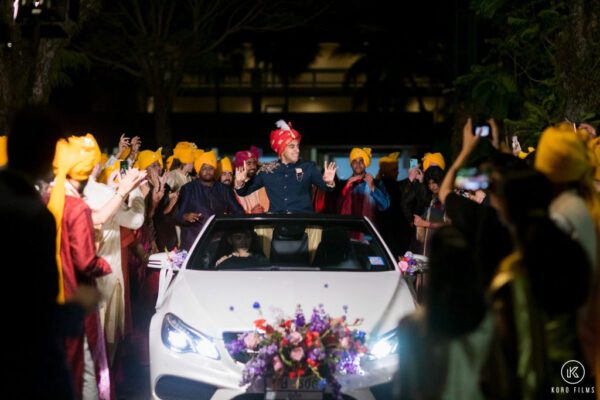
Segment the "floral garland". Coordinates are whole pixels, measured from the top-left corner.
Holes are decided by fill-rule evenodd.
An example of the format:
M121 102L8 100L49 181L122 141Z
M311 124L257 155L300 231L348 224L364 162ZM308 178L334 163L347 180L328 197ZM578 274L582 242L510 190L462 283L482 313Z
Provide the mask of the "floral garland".
M334 374L361 374L360 360L368 351L365 345L365 332L351 328L361 324L363 319L356 319L352 325L348 324L346 315L336 318L329 317L322 304L318 307L314 308L308 323L300 306L296 310L294 319L277 318L274 324L268 324L264 318L256 319L254 331L242 334L236 339L225 346L233 356L244 352L251 357L244 369L240 386L248 384L255 386L265 381L267 377L272 377L274 382L287 378L295 381L296 390L302 377L315 376L319 381L319 389L324 390L328 384L337 400L342 398L341 387ZM255 302L254 307L262 315L259 304ZM345 315L348 307L344 307Z
M175 269L181 269L185 260L188 256L188 252L185 250L179 250L176 248L171 251L167 251L167 259Z
M427 269L426 263L421 260L415 258L413 252L406 252L404 256L399 258L399 267L403 273L413 275L413 274L422 273Z

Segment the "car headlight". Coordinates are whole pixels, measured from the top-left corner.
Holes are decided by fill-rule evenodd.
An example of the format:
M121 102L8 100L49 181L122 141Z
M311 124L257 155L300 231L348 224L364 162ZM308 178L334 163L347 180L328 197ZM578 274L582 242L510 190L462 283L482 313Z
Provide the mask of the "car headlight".
M185 353L192 352L214 359L219 359L220 355L215 345L210 338L195 330L186 324L173 314L167 313L164 318L162 324L161 335L163 344L172 351L180 353Z
M380 359L396 353L398 346L398 330L394 329L379 338L371 348L370 353L371 359Z

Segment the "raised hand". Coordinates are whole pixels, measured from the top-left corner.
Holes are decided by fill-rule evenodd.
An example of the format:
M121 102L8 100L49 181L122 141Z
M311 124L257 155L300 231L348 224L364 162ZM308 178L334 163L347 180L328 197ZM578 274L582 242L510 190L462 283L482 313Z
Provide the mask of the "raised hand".
M491 134L492 138L491 142L493 146L497 149L499 149L500 145L499 129L497 124L494 118L491 118L487 120L491 128Z
M122 176L120 181L118 185L118 191L122 196L126 196L133 190L137 187L145 180L147 175L146 170L139 170L135 168L131 168L133 169L128 169L126 173Z
M248 179L247 174L247 169L245 163L241 166L237 168L236 167L235 176L235 187L238 188L242 187Z
M408 178L410 182L413 182L415 179L422 183L423 181L423 176L424 178L423 172L419 167L415 167L415 168L410 169L408 173Z
M472 151L478 143L480 139L478 135L474 135L472 129L472 121L470 117L469 117L463 128L463 136L462 151Z
M326 163L328 162L326 160L324 163L324 167L323 180L324 180L326 184L330 185L330 186L334 184L334 180L337 169L335 162Z
M137 154L138 154L141 147L142 142L140 136L136 136L131 139L131 152L129 156L130 160L134 160L137 158Z
M119 143L118 146L118 152L116 156L117 159L121 160L125 152L130 146L130 141L129 137L126 137L124 132L120 137Z

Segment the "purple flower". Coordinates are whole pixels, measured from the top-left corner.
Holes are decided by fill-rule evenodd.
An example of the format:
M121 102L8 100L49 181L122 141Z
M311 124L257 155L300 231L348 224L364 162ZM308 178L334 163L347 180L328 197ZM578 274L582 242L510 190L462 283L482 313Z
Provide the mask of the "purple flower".
M305 317L301 309L299 307L296 312L296 314L295 325L298 327L302 327L306 324Z
M186 250L182 250L175 253L172 257L172 263L175 267L180 268L181 268L188 254Z
M261 307L259 302L254 302L252 307L255 309L260 309L260 307Z

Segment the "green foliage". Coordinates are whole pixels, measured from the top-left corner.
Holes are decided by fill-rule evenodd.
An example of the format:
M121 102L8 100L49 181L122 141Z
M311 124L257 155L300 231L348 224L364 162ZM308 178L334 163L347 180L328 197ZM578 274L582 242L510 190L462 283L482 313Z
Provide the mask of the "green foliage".
M569 79L568 67L572 60L566 57L573 55L571 50L575 45L564 38L571 38L574 21L572 2L564 0L471 0L471 7L479 17L496 30L496 35L486 41L490 49L480 65L473 66L468 73L456 79L454 83L460 100L465 104L466 111L470 113L487 113L504 122L506 135L518 135L523 145L534 145L541 131L550 124L565 120L566 115L571 115L577 122L590 121L595 118L595 102L576 99L578 93L591 90L592 86L587 86L596 77L590 76L590 81ZM585 56L599 59L600 53ZM599 52L596 48L590 46L591 52Z
M81 70L89 71L91 67L91 62L87 56L83 53L63 48L59 50L50 70L50 81L52 87L59 87L72 86L73 84L71 77Z

